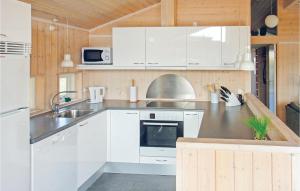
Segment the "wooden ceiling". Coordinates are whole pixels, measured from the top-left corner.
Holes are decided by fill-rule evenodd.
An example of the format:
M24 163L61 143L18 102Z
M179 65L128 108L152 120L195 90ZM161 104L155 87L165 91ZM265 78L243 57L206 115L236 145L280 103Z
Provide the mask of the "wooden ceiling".
M51 20L55 18L59 20L60 23L66 23L66 18L68 18L70 25L77 26L82 28L89 29L108 22L147 7L160 2L160 0L21 0L21 1L29 3L32 5L32 16Z

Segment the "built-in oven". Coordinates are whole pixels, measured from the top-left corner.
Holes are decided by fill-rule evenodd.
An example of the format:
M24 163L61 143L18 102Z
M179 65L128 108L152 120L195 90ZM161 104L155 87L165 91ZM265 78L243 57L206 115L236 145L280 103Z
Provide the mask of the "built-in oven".
M154 157L175 157L176 153L176 141L178 137L183 137L183 130L184 132L183 125L184 127L183 120L183 112L179 111L157 111L142 111L140 114L140 152L141 156Z

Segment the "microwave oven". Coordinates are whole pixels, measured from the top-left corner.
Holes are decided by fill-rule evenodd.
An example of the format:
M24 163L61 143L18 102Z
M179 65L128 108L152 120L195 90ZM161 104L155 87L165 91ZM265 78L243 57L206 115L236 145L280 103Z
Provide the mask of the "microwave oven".
M110 47L86 47L82 48L82 62L83 64L92 65L112 65L112 52Z

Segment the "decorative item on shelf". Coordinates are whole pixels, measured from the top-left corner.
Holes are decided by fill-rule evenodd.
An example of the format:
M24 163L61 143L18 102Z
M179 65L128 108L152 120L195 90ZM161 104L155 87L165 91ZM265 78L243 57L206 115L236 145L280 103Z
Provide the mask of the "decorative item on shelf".
M255 117L251 117L246 121L246 125L254 131L255 135L255 139L258 140L266 140L267 138L268 128L269 122L270 124L270 119L266 117L260 117L262 118Z
M260 29L260 36L266 36L267 32L267 27L266 26L262 26Z
M61 62L61 66L64 67L73 67L74 65L74 64L71 58L70 50L69 35L69 26L68 19L66 19L67 21L67 53L65 52L64 56L64 60Z
M240 70L253 71L255 70L255 65L253 61L252 60L251 51L250 47L247 47L245 52L242 55L241 53L238 61L239 63L239 68Z
M273 0L270 0L271 4L271 11L270 15L268 15L265 19L265 25L270 28L274 28L278 25L279 21L279 20L278 16L273 14Z
M135 85L135 81L136 80L132 79L131 84L131 86L129 90L130 92L130 102L134 103L137 102L137 87Z
M251 32L251 36L258 36L259 34L260 33L256 30L252 30Z
M222 85L219 91L220 91L221 98L224 102L225 100L225 105L228 106L238 106L242 104L242 103L237 96L238 95L233 94L229 89L223 86Z
M211 101L211 103L219 103L219 98L218 89L218 85L216 84L208 84L207 87L210 93Z

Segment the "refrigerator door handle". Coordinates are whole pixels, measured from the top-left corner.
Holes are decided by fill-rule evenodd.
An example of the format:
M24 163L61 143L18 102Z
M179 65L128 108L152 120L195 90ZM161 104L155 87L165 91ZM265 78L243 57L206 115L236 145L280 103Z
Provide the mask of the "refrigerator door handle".
M28 107L23 107L16 109L1 113L0 116L3 117L10 116L20 112L24 110L28 109Z

